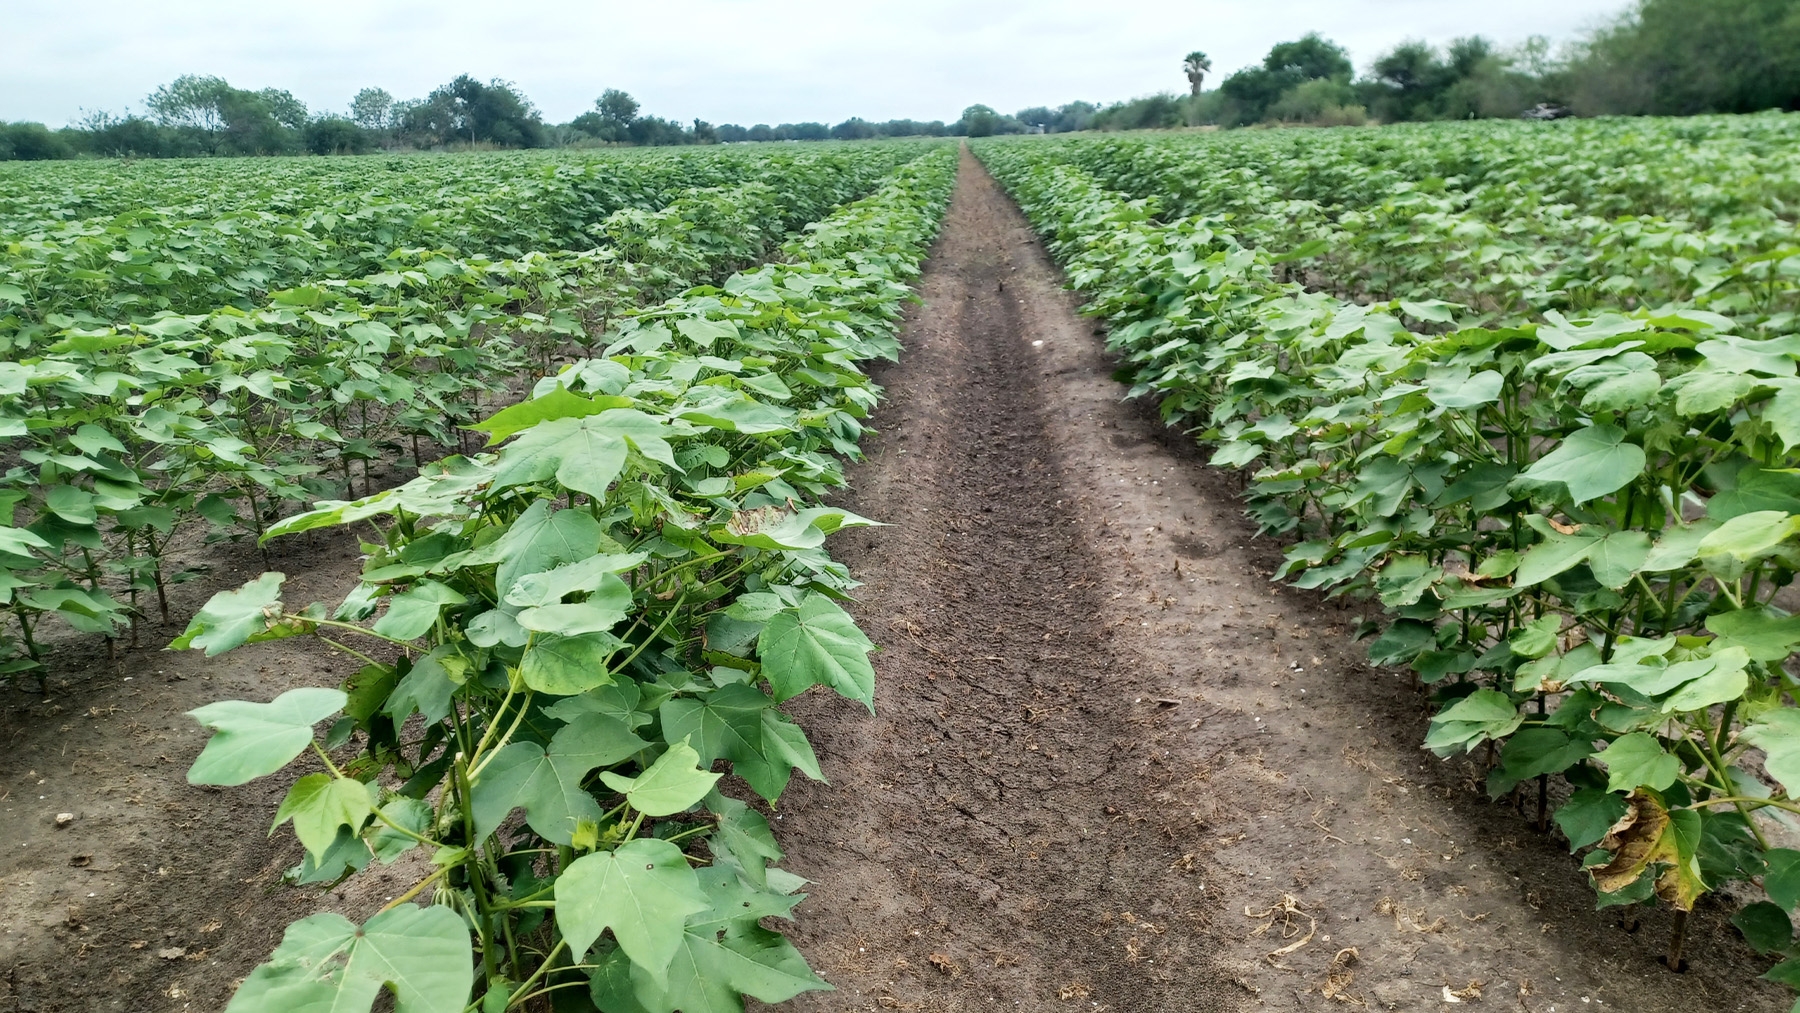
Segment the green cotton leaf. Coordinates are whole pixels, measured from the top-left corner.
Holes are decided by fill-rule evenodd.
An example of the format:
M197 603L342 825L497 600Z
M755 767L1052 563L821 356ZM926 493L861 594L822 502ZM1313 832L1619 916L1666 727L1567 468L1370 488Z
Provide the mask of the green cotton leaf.
M1731 919L1732 924L1739 929L1748 943L1761 954L1785 952L1794 941L1794 929L1787 912L1775 904L1767 902L1756 902L1742 908Z
M1782 708L1766 712L1739 734L1740 740L1763 749L1765 756L1765 768L1783 787L1791 797L1800 791L1800 709Z
M715 341L722 339L736 342L740 336L736 323L729 320L713 320L702 317L689 317L676 321L674 330L702 347L710 348Z
M617 575L636 567L649 557L647 553L597 555L545 571L519 576L504 594L505 603L523 608L557 604L570 593L586 593L589 601L624 609L629 608L632 591Z
M1519 627L1508 637L1507 646L1517 656L1530 659L1540 658L1554 650L1557 643L1557 637L1561 630L1562 617L1557 614L1549 614Z
M75 525L92 525L97 522L96 497L85 489L69 485L57 485L50 488L45 495L45 505L50 511L63 520Z
M868 656L875 646L856 626L852 618L827 597L813 592L796 608L781 611L771 618L757 645L763 674L768 679L778 702L795 696L815 685L828 685L847 698L862 702L874 713L874 671Z
M1381 665L1410 663L1424 651L1431 649L1436 644L1433 629L1429 624L1419 621L1402 619L1391 624L1381 635L1370 642L1367 651L1371 662Z
M1671 379L1663 388L1665 394L1674 394L1676 413L1684 418L1725 411L1742 401L1756 386L1755 378L1741 374L1710 369L1696 369Z
M337 837L339 827L346 826L354 833L359 831L374 809L369 786L352 778L316 773L300 778L292 787L278 809L271 831L292 819L295 833L309 854L320 857Z
M470 642L479 647L491 648L501 644L517 648L525 647L530 638L530 632L519 626L514 616L501 609L494 609L479 614L470 619L465 628Z
M688 810L705 797L722 775L699 769L699 754L685 741L672 744L654 763L635 778L608 771L600 775L602 781L610 788L624 795L632 808L650 817L668 816Z
M32 549L52 549L50 543L38 535L28 530L9 526L0 525L0 553L30 557Z
M796 511L775 505L735 511L726 524L714 528L709 534L713 541L723 544L738 544L769 550L801 550L815 548L823 544L827 536L845 527L873 526L875 522L838 508L812 508Z
M1635 732L1616 739L1595 757L1608 768L1608 792L1628 792L1644 786L1659 791L1667 790L1679 776L1681 765L1676 757L1666 752L1655 737L1645 732Z
M687 918L711 907L697 876L679 847L664 840L640 838L623 843L615 851L580 856L555 881L555 919L572 955L580 960L608 928L629 959L659 985L666 984L669 966L680 944Z
M1743 647L1731 647L1716 651L1704 661L1710 665L1709 670L1688 682L1662 703L1663 713L1683 712L1703 710L1711 706L1740 698L1748 690L1749 681L1746 670L1751 658ZM1679 664L1670 666L1671 671L1683 666Z
M1743 514L1725 521L1715 530L1700 541L1696 551L1699 556L1727 555L1737 560L1748 562L1768 552L1800 531L1800 516L1777 510L1769 510Z
M774 706L774 701L754 686L738 683L723 687L702 699L682 698L668 700L659 711L667 739L687 741L696 749L701 766L710 766L717 758L736 762L764 759L763 713Z
M1573 793L1569 800L1557 809L1554 819L1569 841L1571 852L1599 842L1631 808L1623 795L1592 788L1582 788Z
M1544 774L1560 773L1593 753L1591 745L1583 741L1573 740L1563 731L1553 728L1522 728L1510 737L1501 751L1501 766L1489 776L1489 792L1496 797L1510 790L1521 781Z
M301 863L286 872L283 878L294 885L310 885L317 884L328 887L367 867L373 856L369 845L361 838L352 834L346 829L340 828L336 838L323 854L315 856L303 850Z
M733 923L754 923L765 917L792 918L792 908L807 898L805 894L785 893L747 882L736 869L716 864L695 872L708 898L710 909L701 917L692 919L690 924L697 929L703 925L723 929L729 928Z
M448 715L451 701L457 689L464 684L471 673L471 661L453 644L444 644L418 659L387 695L382 711L401 724L415 712L422 714L427 722L434 724Z
M379 810L386 820L417 835L426 836L431 827L434 814L431 806L422 800L398 796ZM374 826L368 836L368 847L383 865L390 864L419 844L418 840L384 823Z
M797 413L790 409L759 402L740 392L720 390L726 397L717 397L697 406L676 410L679 417L689 422L725 431L753 435L793 432L797 427Z
M717 860L733 865L744 878L760 889L767 884L768 863L780 861L784 856L775 841L767 819L744 803L721 794L715 789L704 801L705 807L718 818L717 829L707 844Z
M1784 451L1791 453L1796 447L1800 447L1800 381L1785 380L1777 382L1777 393L1763 406L1762 417L1782 442Z
M1665 572L1685 567L1697 557L1700 543L1718 528L1717 522L1704 520L1691 525L1676 524L1664 531L1639 569L1647 573Z
M777 375L770 373L740 377L737 383L753 392L778 401L786 401L794 395L792 391Z
M1535 514L1528 514L1526 522L1543 533L1544 540L1524 553L1513 575L1514 586L1520 588L1534 586L1562 573L1585 561L1600 545L1604 535L1586 528L1578 529L1573 534L1560 532L1550 527L1547 519Z
M1265 451L1265 446L1258 442L1243 440L1236 440L1223 443L1207 463L1214 468L1229 469L1241 468L1251 463Z
M1661 388L1662 381L1656 367L1656 360L1645 354L1633 351L1608 360L1580 367L1569 372L1564 379L1569 386L1582 390L1581 405L1584 411L1624 411L1650 402Z
M1587 556L1586 561L1596 580L1604 587L1616 590L1625 586L1649 558L1652 548L1650 536L1643 531L1613 531L1604 537Z
M604 812L581 783L593 769L618 763L649 747L626 724L608 715L591 713L578 716L554 735L547 750L533 742L514 742L501 749L480 773L472 789L472 809L478 841L487 839L513 809L524 806L532 830L558 845L570 845L578 820L599 821Z
M1751 466L1738 471L1734 487L1717 493L1707 503L1707 517L1722 522L1746 514L1759 511L1778 511L1786 513L1800 513L1800 471L1786 469L1772 470Z
M595 688L580 695L559 700L543 709L546 715L560 721L569 722L584 714L597 713L612 717L632 729L649 722L650 716L637 708L643 698L638 684L630 679Z
M547 635L534 638L521 658L518 671L526 686L535 691L558 696L573 696L613 682L608 666L611 657L626 644L617 637L602 630L576 635ZM575 608L580 606L553 606L549 608ZM527 610L542 614L549 609Z
M419 582L406 592L392 597L387 612L371 628L376 634L403 641L410 641L423 636L435 626L443 608L467 603L467 598L445 584L429 580Z
M1774 377L1793 377L1796 371L1795 355L1800 355L1800 336L1792 335L1770 340L1753 340L1731 335L1724 335L1714 339L1701 342L1693 349L1706 359L1710 368L1732 372L1752 372Z
M236 590L216 593L192 618L181 636L170 645L172 649L202 648L208 658L243 645L255 634L265 631L283 614L280 592L286 575L268 571Z
M1370 504L1364 513L1377 518L1385 518L1395 514L1414 484L1412 470L1402 461L1389 457L1378 457L1367 462L1358 472L1356 484L1346 505L1355 506L1366 501Z
M1588 667L1574 674L1571 681L1590 682L1622 685L1646 697L1661 696L1710 672L1714 666L1710 659L1691 660L1670 665L1664 657L1650 656L1637 661L1621 661Z
M1764 879L1764 888L1771 900L1785 910L1791 911L1800 905L1800 851L1774 847L1763 854L1767 867Z
M617 605L603 599L522 609L514 618L521 627L532 632L554 634L571 637L607 633L628 615L629 591L625 590L626 606Z
M1643 473L1646 463L1646 455L1641 447L1626 441L1625 431L1613 425L1595 425L1572 433L1554 450L1533 464L1515 480L1514 486L1556 484L1564 486L1573 504L1580 504L1615 492L1629 484Z
M1439 756L1447 756L1461 749L1469 751L1484 740L1504 738L1514 732L1523 722L1523 716L1508 696L1495 690L1482 688L1456 702L1432 718L1425 745Z
M105 452L121 454L128 453L125 445L103 428L88 422L78 427L76 431L68 437L70 443L86 454L95 455Z
M341 711L348 697L340 690L323 688L299 688L285 692L266 705L233 700L213 703L187 713L214 733L188 772L188 783L233 787L279 770L301 753L313 739L312 726Z
M493 552L481 562L497 562L495 589L512 589L520 577L548 570L563 564L586 559L597 553L605 536L602 526L587 512L579 510L550 511L549 503L539 500L515 520L504 534L486 547Z
M731 760L736 773L764 798L771 801L778 798L796 767L813 780L824 780L815 755L802 730L773 707L773 701L760 690L743 682L725 686L703 699L671 699L660 710L666 738L685 738L696 747L702 767L719 758Z
M609 1010L680 1011L684 1013L743 1013L743 994L768 1003L781 1003L805 991L833 988L810 971L801 955L785 937L752 924L737 923L721 931L714 925L689 926L683 933L664 986L633 963L623 975L606 960L591 978L591 995L597 1006ZM613 959L624 964L622 952Z
M553 478L564 487L601 499L605 498L609 486L618 477L628 457L628 447L622 438L591 418L561 419L542 423L530 429L500 452L494 482L494 489L503 489L522 484L545 482Z
M1444 408L1462 410L1497 402L1504 384L1503 374L1493 370L1485 370L1471 375L1450 374L1434 377L1428 376L1426 397L1435 405Z
M282 519L268 528L261 541L266 542L277 537L328 527L348 524L393 512L400 507L400 489L388 489L355 501L321 500L310 510Z
M470 935L461 915L448 907L404 905L375 915L360 927L335 912L318 914L289 925L280 944L268 960L244 979L226 1008L226 1013L261 1013L278 1010L294 1013L353 1013L370 1010L385 987L393 992L395 1013L462 1013L474 984L474 964L470 957Z
M665 424L635 409L611 409L595 415L544 421L523 432L501 452L493 481L493 489L554 479L563 487L601 499L622 470L630 449L675 471L681 471L665 438L671 432Z
M612 395L602 395L591 398L572 393L559 383L553 390L501 410L482 422L465 427L469 430L488 433L488 446L493 446L520 432L547 421L596 415L609 409L630 407L633 399Z
M760 796L772 803L780 796L795 769L802 771L811 780L823 782L824 778L811 745L801 727L775 708L763 712L764 759L746 760L736 766L736 771Z
M1433 299L1423 301L1401 300L1400 307L1403 312L1418 320L1439 323L1452 323L1454 319L1453 309L1457 308L1457 304Z
M1757 606L1751 608L1716 614L1708 617L1705 622L1706 629L1717 636L1714 648L1739 647L1746 651L1751 660L1762 662L1782 661L1788 657L1800 643L1800 617L1779 615L1768 607Z
M1790 988L1800 990L1800 958L1789 958L1777 964L1760 977L1764 980L1786 985ZM1796 1001L1796 1007L1800 1009L1800 1001ZM1795 1009L1789 1013L1798 1013Z

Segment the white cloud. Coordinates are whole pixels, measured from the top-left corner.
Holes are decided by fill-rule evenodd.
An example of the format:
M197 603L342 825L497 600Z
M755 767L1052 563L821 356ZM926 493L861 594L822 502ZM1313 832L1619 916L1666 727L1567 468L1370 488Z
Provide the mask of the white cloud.
M603 88L618 86L636 95L650 114L740 123L906 117L953 120L968 104L983 102L1004 111L1081 99L1104 101L1184 87L1179 59L1194 47L1211 53L1217 76L1258 61L1272 44L1315 30L1347 47L1360 66L1407 37L1437 42L1479 33L1507 45L1533 33L1568 39L1619 11L1625 0L1172 0L1113 5L1086 0L911 0L904 2L689 0L654 2L527 0L504 4L441 0L225 3L218 0L3 0L5 31L0 46L0 118L69 123L84 109L140 108L145 94L182 73L219 74L240 87L288 88L314 109L344 109L357 89L374 84L402 97L420 96L460 73L515 80L551 120L563 121L586 109Z

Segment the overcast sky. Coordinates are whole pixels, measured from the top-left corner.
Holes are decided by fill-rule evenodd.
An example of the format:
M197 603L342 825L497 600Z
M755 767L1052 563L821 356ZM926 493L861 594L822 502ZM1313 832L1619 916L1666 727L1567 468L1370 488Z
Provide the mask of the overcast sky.
M851 116L955 120L966 105L983 102L1004 112L1079 99L1102 102L1184 87L1180 58L1195 47L1212 54L1216 77L1259 60L1272 44L1316 30L1346 47L1359 68L1407 37L1439 42L1479 33L1507 45L1537 32L1563 42L1626 7L1626 0L907 0L635 0L251 0L0 0L0 120L39 120L55 126L76 120L81 109L138 110L154 87L185 73L218 74L240 88L287 88L315 110L343 110L361 86L382 86L398 98L419 97L460 73L513 80L553 122L584 112L603 88L619 87L639 98L646 113L718 123L837 122Z

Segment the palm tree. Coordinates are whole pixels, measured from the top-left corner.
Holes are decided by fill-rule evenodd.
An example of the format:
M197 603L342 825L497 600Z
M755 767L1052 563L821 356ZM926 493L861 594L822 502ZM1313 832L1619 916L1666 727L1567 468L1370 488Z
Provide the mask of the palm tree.
M1205 74L1212 69L1212 62L1205 52L1195 51L1186 56L1183 63L1183 69L1190 83L1192 95L1196 97L1200 95Z

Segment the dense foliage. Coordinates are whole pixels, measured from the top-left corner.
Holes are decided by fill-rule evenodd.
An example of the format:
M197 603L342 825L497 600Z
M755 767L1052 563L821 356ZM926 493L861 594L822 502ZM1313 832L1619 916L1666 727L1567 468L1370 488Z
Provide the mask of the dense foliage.
M1800 190L1800 118L1764 117L1218 135L1170 140L985 143L977 151L1018 198L1108 330L1133 393L1159 396L1164 415L1213 445L1215 465L1251 469L1245 498L1261 531L1290 541L1282 579L1379 602L1387 619L1368 624L1374 661L1411 666L1437 705L1425 745L1442 755L1483 749L1490 792L1503 798L1535 780L1541 825L1550 812L1606 905L1662 901L1681 912L1733 881L1757 883L1768 896L1735 915L1751 944L1791 958L1798 950L1789 918L1800 899L1800 851L1777 846L1800 805L1800 709L1790 662L1800 641L1791 583L1800 563L1800 335L1800 242L1793 216ZM1787 959L1770 976L1800 985L1800 960Z
M12 622L0 636L0 672L35 670L47 621L110 637L135 626L152 594L166 616L167 553L184 529L197 525L211 538L257 536L302 502L367 488L369 461L400 453L421 462L433 447L462 445L458 426L473 422L522 370L550 370L566 349L588 346L617 314L759 262L793 230L873 188L891 168L924 149L886 146L746 155L717 151L650 158L547 159L516 156L367 160L317 172L317 163L236 161L119 167L47 166L18 171L17 197L0 210L11 236L0 257L0 430L12 455L1 481L0 609Z
M328 883L421 845L432 849L432 871L362 927L330 913L295 922L270 961L245 980L230 1009L366 1008L385 984L415 1013L548 1008L616 1013L741 1011L744 993L772 1003L826 985L763 919L789 916L803 881L773 866L782 856L766 819L719 789L718 760L772 803L795 771L822 776L805 735L776 705L818 684L873 707L872 645L836 603L855 584L821 547L830 532L865 520L819 503L837 485L877 393L857 363L895 355L898 314L949 195L954 155L942 147L902 167L875 193L806 228L783 245L779 260L629 314L605 333L606 349L538 382L532 397L474 425L498 450L439 461L407 485L349 502L324 502L269 529L272 538L330 525L377 524L362 582L340 606L287 607L277 573L214 597L176 645L215 653L284 636L365 637L379 648L342 690L295 689L268 703L220 702L193 713L215 733L189 774L196 783L233 785L276 772L309 750L325 771L300 777L277 813L307 847L300 880ZM432 905L408 903L429 888Z

